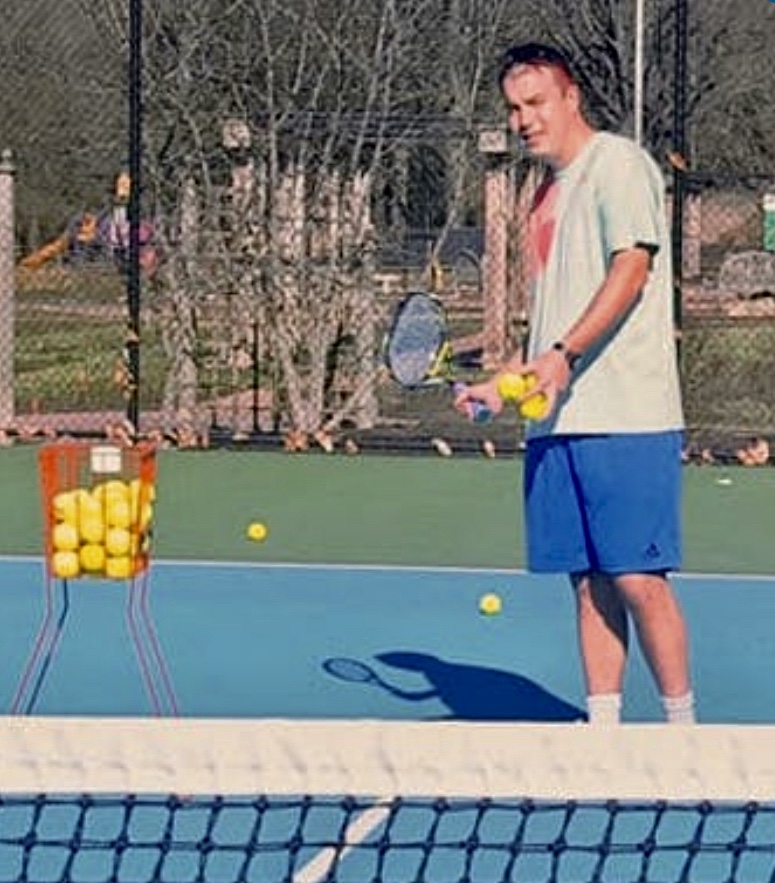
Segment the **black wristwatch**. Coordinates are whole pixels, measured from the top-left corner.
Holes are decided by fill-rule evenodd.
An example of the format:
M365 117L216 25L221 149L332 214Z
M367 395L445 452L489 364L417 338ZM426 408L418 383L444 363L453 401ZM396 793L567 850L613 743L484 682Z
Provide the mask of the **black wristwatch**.
M576 352L568 348L563 341L559 340L552 345L552 349L559 352L563 355L570 370L573 371L581 357L581 353Z

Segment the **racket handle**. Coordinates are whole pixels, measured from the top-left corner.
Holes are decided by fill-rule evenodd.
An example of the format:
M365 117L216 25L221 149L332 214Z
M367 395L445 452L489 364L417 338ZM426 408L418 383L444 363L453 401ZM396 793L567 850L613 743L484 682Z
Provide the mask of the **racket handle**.
M468 410L469 418L475 423L484 423L489 422L492 417L492 412L483 401L476 400L471 400L468 404ZM465 383L460 382L453 383L453 389L456 396L461 394L467 388Z

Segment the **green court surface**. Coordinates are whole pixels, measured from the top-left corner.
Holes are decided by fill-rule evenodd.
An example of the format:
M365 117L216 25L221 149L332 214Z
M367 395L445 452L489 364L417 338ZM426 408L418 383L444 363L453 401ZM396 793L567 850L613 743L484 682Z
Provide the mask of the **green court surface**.
M159 452L155 549L157 558L233 561L410 565L503 568L523 567L520 458L453 457L301 454L274 452L210 450ZM685 571L710 573L775 574L775 543L771 540L775 506L775 473L774 469L691 465L685 471ZM41 519L36 447L31 445L0 451L0 475L4 504L0 509L0 555L35 555L41 553ZM244 533L249 522L259 520L270 528L264 543L250 542Z

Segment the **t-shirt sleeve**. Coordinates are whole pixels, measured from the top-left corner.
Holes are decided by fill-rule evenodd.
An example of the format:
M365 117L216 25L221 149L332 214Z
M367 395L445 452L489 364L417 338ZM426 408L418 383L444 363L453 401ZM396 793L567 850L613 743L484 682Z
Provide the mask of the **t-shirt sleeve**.
M597 168L598 176L597 184L603 241L608 255L635 247L644 247L654 254L659 248L661 223L660 212L664 211L662 176L655 164L640 148L633 144L618 144Z

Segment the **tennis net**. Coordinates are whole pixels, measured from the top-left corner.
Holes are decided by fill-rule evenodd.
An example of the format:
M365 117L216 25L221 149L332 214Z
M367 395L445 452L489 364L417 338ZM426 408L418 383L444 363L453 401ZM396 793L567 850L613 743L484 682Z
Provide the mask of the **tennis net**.
M625 725L614 729L580 725L336 720L332 721L135 718L43 718L14 716L0 719L0 881L72 881L290 883L458 883L569 881L670 881L755 883L775 878L775 727Z

